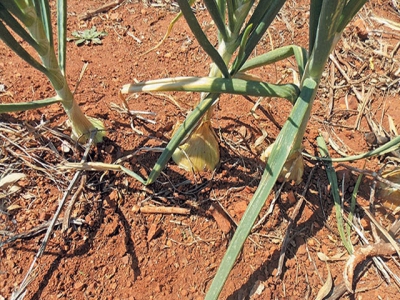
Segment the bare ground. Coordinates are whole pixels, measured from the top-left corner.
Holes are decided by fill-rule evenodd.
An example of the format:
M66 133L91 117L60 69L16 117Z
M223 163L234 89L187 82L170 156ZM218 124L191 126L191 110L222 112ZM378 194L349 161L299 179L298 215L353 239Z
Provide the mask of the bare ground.
M36 265L33 280L28 287L26 299L203 299L235 229L260 180L264 165L259 158L259 152L275 139L291 108L287 102L280 99L264 100L254 116L250 112L257 99L247 100L239 96L223 96L220 101L212 123L221 141L221 166L212 174L187 174L170 163L156 183L146 188L129 176L113 172L87 172L70 191L78 197L72 211L73 223L66 232L55 230L45 252ZM182 120L199 98L194 94L141 94L129 99L130 109L155 112L154 125L116 110L112 103L123 106L117 93L124 83L164 77L206 75L210 62L182 19L162 46L146 55L139 56L160 41L177 10L173 3L141 3L126 1L116 8L81 21L78 16L103 5L107 1L70 1L68 32L95 27L108 33L101 46L68 44L68 73L71 86L75 86L84 63L89 65L75 95L86 114L103 119L109 132L105 141L90 151L88 160L111 163L123 158L125 166L147 176L159 154L152 151L134 152L142 147L163 147L170 138L174 124ZM308 160L303 184L284 186L270 215L252 231L221 295L221 299L314 299L328 278L327 264L318 258L318 252L330 257L328 263L336 294L340 292L345 264L349 257L338 234L335 212L325 169L314 161ZM377 145L370 140L371 120L389 131L388 115L392 118L397 129L400 119L398 104L400 66L398 48L400 18L393 5L383 1L370 1L347 29L327 66L304 141L305 152L317 156L316 137L321 133L326 137L333 157L361 153ZM3 242L15 238L0 248L0 297L8 298L22 281L45 234L38 227L46 228L76 171L59 169L60 164L81 161L84 149L70 141L61 107L55 105L44 109L0 116L0 178L13 173L26 174L1 198L0 229ZM0 93L0 101L5 103L27 101L52 96L53 91L45 78L0 44L0 84L6 85ZM288 44L307 46L307 1L289 1L257 49L259 53ZM356 270L355 294L343 293L342 299L396 299L400 288L394 276L384 277L371 259L364 259ZM367 210L371 196L372 179L364 178L359 191L355 217L363 234L371 244L376 243ZM346 212L358 175L339 165L335 165ZM258 72L267 81L292 80L293 60L288 60ZM395 214L378 201L374 212L377 223L388 229L395 220ZM383 167L384 158L374 158L347 164L361 169L377 171ZM190 215L146 213L137 209L150 206L161 209L186 208ZM290 238L281 275L276 277L282 243L287 231ZM381 259L394 274L399 274L398 257L385 255ZM303 192L305 200L290 232L287 225ZM206 26L211 21L201 3L196 4L196 13ZM259 220L265 216L280 186L267 200ZM356 250L362 246L359 235L352 230L351 240ZM269 134L262 144L255 146L264 130ZM388 25L385 20L396 22ZM273 115L274 123L267 115Z

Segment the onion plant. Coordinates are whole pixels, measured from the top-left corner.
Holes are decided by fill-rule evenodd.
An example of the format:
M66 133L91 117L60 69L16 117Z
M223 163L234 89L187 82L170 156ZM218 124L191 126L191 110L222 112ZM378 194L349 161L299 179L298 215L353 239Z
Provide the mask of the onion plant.
M96 129L99 130L96 135L95 142L101 142L104 135L104 128L102 122L98 119L87 117L85 115L74 99L74 95L67 83L65 74L66 62L66 32L67 0L57 0L57 48L58 58L55 50L53 38L53 31L50 14L50 8L48 0L0 0L0 37L7 46L30 65L44 74L48 78L55 90L57 96L25 103L0 104L0 113L19 111L38 108L60 102L64 108L72 127L72 137L76 140L83 142L89 138L91 132ZM40 58L40 62L32 56L25 45L32 48ZM15 36L19 36L24 42L19 44Z
M194 169L204 169L208 158L204 156L200 166L193 165L200 159L191 159L191 155L195 155L189 146L195 144L199 149L198 134L203 135L204 140L211 138L211 134L205 135L203 126L210 123L213 107L221 93L285 98L293 104L292 110L276 140L266 155L266 166L259 185L243 216L206 296L206 299L217 299L251 229L275 183L280 176L298 181L298 174L293 178L281 173L284 168L289 172L302 165L301 152L301 145L322 74L329 55L338 41L343 30L367 0L310 0L309 42L308 50L293 44L250 58L251 54L285 2L280 0L203 0L217 28L218 45L216 49L211 43L207 33L202 30L187 0L178 0L182 13L200 45L213 61L208 77L186 77L152 80L136 84L125 85L121 90L122 94L144 91L186 91L201 92L200 102L174 134L146 181L131 171L131 174L146 184L150 184L155 180L170 158L175 156L175 160L179 165L183 153ZM285 59L293 55L296 60L300 77L300 84L274 84L255 79L247 74L248 71ZM215 167L214 161L207 168ZM284 165L292 161L294 166ZM195 135L197 142L191 141ZM211 131L212 127L208 125L207 130ZM212 142L205 149L211 148Z

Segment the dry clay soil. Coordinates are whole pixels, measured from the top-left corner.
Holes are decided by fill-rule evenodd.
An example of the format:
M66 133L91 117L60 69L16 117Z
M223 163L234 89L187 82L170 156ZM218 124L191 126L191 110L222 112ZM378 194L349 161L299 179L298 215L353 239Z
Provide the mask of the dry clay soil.
M188 174L170 162L155 184L145 187L128 175L115 172L87 172L83 188L72 210L73 223L64 233L57 225L43 255L35 265L32 282L28 285L25 299L203 299L236 228L260 180L264 165L260 158L260 150L273 142L290 111L292 105L281 99L264 99L254 113L250 113L257 99L238 96L222 96L216 108L212 123L220 140L221 164L212 174ZM152 93L133 95L128 101L131 110L156 113L142 117L154 120L154 124L127 114L115 106L123 107L118 92L123 84L157 78L181 76L207 76L210 61L194 38L183 19L178 22L171 34L157 50L144 54L160 41L178 10L175 3L126 1L112 9L81 21L80 16L107 3L107 1L68 1L68 37L75 31L96 28L108 33L100 45L77 45L70 41L67 50L67 79L74 90L84 64L88 64L75 95L85 113L103 120L108 131L106 140L89 151L88 161L112 163L121 158L124 166L147 177L160 154L152 150L166 145L177 122L182 121L197 102L200 95L187 93ZM342 285L344 266L349 257L338 234L334 207L324 166L307 159L303 182L298 186L288 183L284 186L271 213L251 232L221 294L220 299L314 299L329 276L328 265L335 289ZM303 143L306 153L318 155L315 138L321 133L331 142L330 154L335 157L365 152L375 145L366 143L365 134L372 132L365 116L367 111L376 123L389 131L388 114L392 117L398 131L400 118L398 107L400 55L397 50L400 33L398 26L383 24L382 18L400 23L400 17L390 1L373 0L367 4L348 27L334 53L337 64L329 59ZM1 115L0 178L19 171L27 176L13 186L18 188L1 200L0 227L3 242L17 234L31 233L3 245L0 250L0 299L8 298L22 281L44 237L44 231L37 232L37 225L46 227L77 170L61 170L58 166L67 162L79 162L85 150L70 141L65 124L66 118L60 105L54 105L43 109ZM53 96L54 92L45 77L34 70L0 43L0 84L4 85L0 95L2 103L29 101ZM289 1L256 49L258 54L289 44L307 45L308 1ZM355 294L343 293L342 299L398 299L399 287L390 275L385 279L370 258L365 259L356 270ZM369 219L364 212L369 205L371 180L364 178L357 196L356 217L368 241L374 243ZM260 69L256 74L268 82L293 81L294 58ZM335 165L346 215L358 175L341 166ZM280 252L294 208L303 193L305 199L289 235L282 274L277 276ZM196 15L215 41L214 30L203 4L199 1L195 6ZM391 210L383 209L377 202L375 217L384 228L393 223L395 216ZM377 172L382 166L383 158L372 158L347 165ZM172 207L188 209L188 215L149 213L137 209L150 206L163 209ZM384 256L383 260L391 271L400 275L396 257ZM272 200L277 193L280 183L266 202L257 222L266 215ZM351 241L356 250L361 246L360 237L352 230ZM367 101L364 109L355 95L356 89ZM317 258L320 252L332 259L326 263ZM75 193L82 182L80 178L70 192ZM360 125L354 129L360 115ZM136 151L144 147L151 150Z

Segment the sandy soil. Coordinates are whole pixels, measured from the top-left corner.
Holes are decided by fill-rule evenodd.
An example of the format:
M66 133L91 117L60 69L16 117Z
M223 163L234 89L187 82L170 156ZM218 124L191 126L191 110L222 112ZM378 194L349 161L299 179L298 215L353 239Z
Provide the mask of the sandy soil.
M71 191L73 195L82 184L83 189L72 211L73 223L65 233L57 226L44 254L38 261L25 299L203 299L234 232L259 182L264 166L259 157L260 150L273 142L292 107L287 101L278 99L263 100L254 117L250 112L257 98L248 100L240 96L222 96L212 122L220 140L221 164L213 174L187 174L171 162L156 183L146 187L127 175L113 172L88 172ZM140 56L161 40L169 23L177 13L177 6L171 2L149 3L127 1L114 9L81 21L79 16L108 2L107 1L69 1L68 32L95 27L108 33L100 45L76 46L72 41L68 45L68 79L73 89L85 62L88 66L75 96L86 114L104 120L108 133L104 142L90 151L88 160L111 163L132 154L142 147L163 147L171 137L174 124L182 120L198 100L198 94L176 93L134 95L129 100L130 110L154 112L156 116L147 116L154 124L130 116L115 109L114 104L122 106L118 93L123 84L157 78L180 76L206 76L210 62L182 19L178 22L174 31L158 49ZM349 257L338 234L335 212L325 169L314 161L307 160L303 183L297 186L285 184L271 214L252 231L221 295L221 299L314 299L329 276L326 263L317 258L320 252L331 258L328 263L336 292L341 288L345 263ZM304 141L305 152L317 156L316 137L321 133L329 140L332 157L361 153L377 145L364 137L372 131L365 116L367 110L375 122L389 132L388 114L392 117L398 131L400 119L398 104L400 57L398 50L399 29L383 25L376 16L400 23L400 16L387 1L371 0L346 30L334 54L337 64L329 60ZM46 228L76 171L59 169L60 163L81 161L84 149L70 142L61 105L54 105L47 108L26 112L0 115L0 178L19 171L27 176L15 184L16 190L1 200L0 229L2 242L18 237L0 247L0 299L8 298L23 280L45 234L36 227ZM53 96L53 90L45 77L30 67L0 43L0 84L6 85L0 96L1 103L29 101ZM307 47L307 1L289 1L257 49L258 53L293 43ZM355 294L343 294L342 299L396 299L400 290L394 278L385 279L371 259L365 259L356 270ZM357 196L356 219L369 242L374 243L370 219L366 216L371 194L371 179L364 178ZM147 176L160 154L152 150L129 156L123 166ZM268 82L291 80L294 58L259 71L258 75ZM335 165L346 212L358 175L343 166ZM281 248L295 205L304 192L305 200L294 225L289 232L290 242L286 251L282 276L276 276ZM137 208L144 206L187 208L190 213L186 215L137 212ZM386 229L396 220L391 210L383 209L378 201L374 218ZM345 164L376 172L383 167L384 157ZM393 273L400 275L398 258L383 255L382 259ZM205 26L210 23L210 18L200 1L196 6L196 14ZM267 200L259 219L266 214L280 185ZM356 250L363 244L356 232L352 231L351 240ZM363 111L354 90L362 94L367 102ZM264 130L269 134L260 146L255 144ZM359 115L361 124L355 130ZM305 185L311 173L310 186Z

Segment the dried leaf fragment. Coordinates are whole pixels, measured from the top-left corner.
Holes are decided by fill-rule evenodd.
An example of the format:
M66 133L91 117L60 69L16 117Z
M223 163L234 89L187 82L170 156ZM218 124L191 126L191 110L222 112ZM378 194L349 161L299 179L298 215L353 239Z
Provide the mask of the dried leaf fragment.
M395 212L397 212L400 208L400 190L394 187L392 187L382 182L378 182L378 188L376 194L378 199L380 199L383 206ZM396 167L387 170L382 173L382 177L396 184L400 184L400 167Z
M327 267L328 273L327 279L326 280L324 284L319 291L317 295L316 300L321 300L328 296L332 289L333 285L333 280L328 262L327 263L328 258L326 255L320 252L317 254L320 260L325 261Z
M13 204L7 207L7 211L9 212L20 209L23 207L17 204Z
M23 173L14 173L7 175L1 179L0 180L0 189L6 190L7 188L17 182L23 178L24 178L27 176Z

